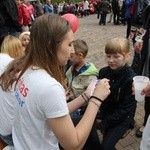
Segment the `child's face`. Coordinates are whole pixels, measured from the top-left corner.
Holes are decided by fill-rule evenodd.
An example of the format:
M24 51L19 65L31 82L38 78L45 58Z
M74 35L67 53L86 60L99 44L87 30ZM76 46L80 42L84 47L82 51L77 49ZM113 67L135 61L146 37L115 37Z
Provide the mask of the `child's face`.
M118 69L124 66L126 62L125 56L119 53L115 54L106 54L106 60L108 64L109 67L114 70Z
M75 53L71 53L70 58L71 61L73 65L78 65L83 59L82 54L81 53L77 54Z
M22 43L23 47L27 47L28 44L30 40L30 36L28 35L24 35L22 41Z

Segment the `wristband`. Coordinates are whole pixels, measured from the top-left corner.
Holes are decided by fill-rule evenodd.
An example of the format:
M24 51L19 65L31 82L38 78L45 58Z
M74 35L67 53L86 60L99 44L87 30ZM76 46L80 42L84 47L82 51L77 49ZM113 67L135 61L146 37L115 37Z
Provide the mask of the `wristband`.
M85 92L83 93L87 99L88 101L89 99L89 98Z
M99 108L100 107L97 103L92 100L89 101L93 103Z
M88 100L86 100L86 99L83 95L82 93L81 95L84 100L86 104L87 102L88 104Z
M95 96L91 96L90 99L93 98L101 102L102 104L103 101L99 98Z

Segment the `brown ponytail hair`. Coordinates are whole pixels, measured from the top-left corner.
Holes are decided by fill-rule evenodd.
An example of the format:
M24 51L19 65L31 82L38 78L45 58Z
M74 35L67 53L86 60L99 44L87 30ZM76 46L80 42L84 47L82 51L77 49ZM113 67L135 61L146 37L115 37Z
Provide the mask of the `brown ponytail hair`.
M59 63L58 62L57 55L57 51L59 46L65 38L67 33L71 30L71 26L69 22L57 15L43 15L39 17L38 17L35 22L34 22L31 30L30 39L29 46L28 44L26 55L20 58L13 61L2 75L0 78L0 83L4 91L9 91L15 81L18 81L19 79L29 66L35 66L42 69L46 70L49 75L53 77L59 82L63 85L64 85L64 77L63 70Z

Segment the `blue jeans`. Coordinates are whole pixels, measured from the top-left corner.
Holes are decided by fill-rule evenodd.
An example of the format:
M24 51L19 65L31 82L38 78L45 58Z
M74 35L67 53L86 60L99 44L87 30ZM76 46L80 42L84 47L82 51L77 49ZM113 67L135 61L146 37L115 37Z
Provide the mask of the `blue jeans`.
M104 24L102 25L106 25L106 21L107 13L106 12L102 12L101 17L99 23L99 25Z
M88 14L89 10L87 9L85 10L84 11L84 16L88 16Z
M7 144L11 146L15 145L13 143L12 134L11 134L6 136L0 135L0 138Z

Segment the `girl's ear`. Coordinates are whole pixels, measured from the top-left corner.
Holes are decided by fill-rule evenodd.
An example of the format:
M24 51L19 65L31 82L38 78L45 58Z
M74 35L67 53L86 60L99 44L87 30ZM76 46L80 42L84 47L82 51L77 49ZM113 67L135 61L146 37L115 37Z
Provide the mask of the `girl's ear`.
M130 62L131 58L131 53L130 52L124 55L125 57L125 63L128 64Z

